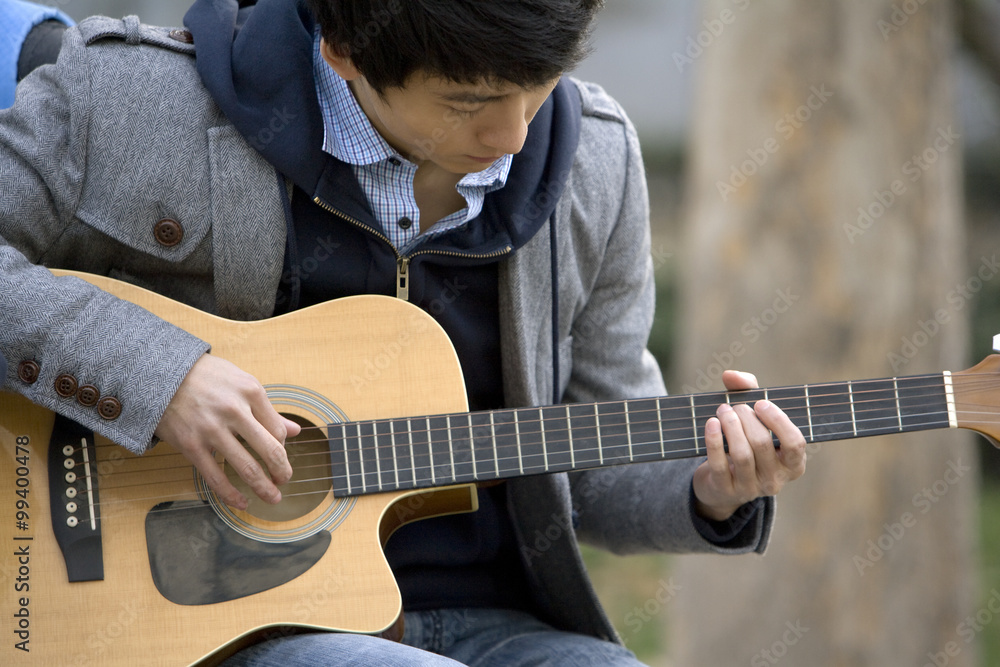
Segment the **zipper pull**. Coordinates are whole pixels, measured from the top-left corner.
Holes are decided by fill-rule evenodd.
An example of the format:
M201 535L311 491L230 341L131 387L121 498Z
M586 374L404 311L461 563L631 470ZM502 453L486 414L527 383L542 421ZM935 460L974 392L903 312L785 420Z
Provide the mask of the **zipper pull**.
M400 257L397 262L397 298L406 301L409 299L409 287L408 283L409 279L409 258Z

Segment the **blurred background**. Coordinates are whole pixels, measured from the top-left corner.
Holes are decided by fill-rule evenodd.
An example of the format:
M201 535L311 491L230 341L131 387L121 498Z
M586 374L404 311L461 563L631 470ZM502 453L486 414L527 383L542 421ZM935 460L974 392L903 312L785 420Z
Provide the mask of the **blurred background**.
M722 367L754 371L763 386L958 371L987 356L1000 325L1000 14L996 0L871 0L862 4L832 0L609 0L594 34L594 52L575 75L603 84L629 112L642 138L650 186L654 254L660 297L652 345L674 394L719 389ZM618 557L588 550L587 559L609 612L627 645L651 665L1000 665L1000 452L966 432L932 431L811 446L807 475L781 493L777 525L767 555L732 558L693 555ZM65 0L55 4L77 20L92 14L138 14L145 23L179 25L189 0Z

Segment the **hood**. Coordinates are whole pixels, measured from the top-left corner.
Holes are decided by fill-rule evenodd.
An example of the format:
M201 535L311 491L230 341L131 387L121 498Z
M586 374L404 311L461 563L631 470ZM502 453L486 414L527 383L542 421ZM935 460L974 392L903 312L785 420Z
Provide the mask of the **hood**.
M183 19L195 40L198 73L216 103L241 134L281 173L305 191L335 206L343 193L334 192L329 178L323 178L324 173L343 173L343 164L322 151L324 130L313 75L313 38L317 23L303 0L261 0L255 3L236 0L196 0ZM481 216L488 224L467 226L471 232L436 239L437 243L456 243L466 250L477 247L499 232L515 249L525 244L550 217L566 183L579 140L580 122L580 97L573 82L562 80L531 122L523 150L514 157L506 187L487 196Z

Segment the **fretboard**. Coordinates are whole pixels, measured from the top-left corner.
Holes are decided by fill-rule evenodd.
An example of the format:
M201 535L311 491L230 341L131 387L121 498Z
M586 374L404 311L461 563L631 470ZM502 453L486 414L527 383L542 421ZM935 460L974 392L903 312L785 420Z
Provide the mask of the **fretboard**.
M333 424L328 427L334 495L341 496L423 488L705 455L704 425L721 403L750 403L766 399L781 407L810 443L956 426L950 373L741 391L682 395L585 404L574 404Z

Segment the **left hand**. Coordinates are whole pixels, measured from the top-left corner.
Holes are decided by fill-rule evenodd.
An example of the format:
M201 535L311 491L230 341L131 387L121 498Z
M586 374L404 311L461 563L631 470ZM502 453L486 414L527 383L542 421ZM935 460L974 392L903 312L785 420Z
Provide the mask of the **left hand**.
M777 406L766 400L756 401L752 409L748 404L720 405L715 416L707 421L704 434L708 460L695 470L693 482L697 513L704 518L719 521L727 519L742 505L759 497L776 495L788 481L795 480L804 473L806 464L805 439L801 432ZM726 370L721 378L728 391L758 388L756 379L752 374ZM769 430L779 437L780 448L775 448ZM729 451L724 450L723 435Z

